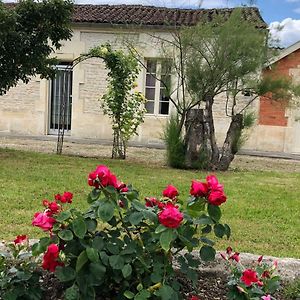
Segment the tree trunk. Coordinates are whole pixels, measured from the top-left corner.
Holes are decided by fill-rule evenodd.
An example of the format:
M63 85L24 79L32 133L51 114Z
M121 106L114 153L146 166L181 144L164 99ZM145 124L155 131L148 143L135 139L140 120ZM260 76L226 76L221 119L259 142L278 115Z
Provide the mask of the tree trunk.
M204 132L206 136L205 140L206 142L206 147L208 163L208 169L211 170L216 170L219 159L219 151L216 140L215 136L215 132L213 114L212 110L213 102L213 98L209 97L206 100L206 107L204 111Z
M229 128L227 132L226 138L223 145L222 150L221 157L217 167L218 170L224 171L228 170L229 166L238 150L238 144L240 140L241 134L243 127L243 116L242 114L238 114L233 116L232 115L231 123Z
M116 129L115 131L114 129L114 136L112 152L112 159L125 159L126 157L126 143L123 138L122 135L122 133L118 130L120 129Z
M206 143L205 141L204 124L203 109L192 109L186 114L185 129L185 142L186 148L185 163L188 168L195 168L200 167L201 169L201 164L205 163L205 157L203 157L205 153L205 148Z

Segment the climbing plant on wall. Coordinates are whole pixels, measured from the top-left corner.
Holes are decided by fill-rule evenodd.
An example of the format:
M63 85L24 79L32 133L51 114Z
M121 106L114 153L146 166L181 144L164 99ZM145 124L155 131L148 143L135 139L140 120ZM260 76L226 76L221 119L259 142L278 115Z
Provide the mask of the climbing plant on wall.
M91 49L89 52L80 56L75 63L91 58L100 58L104 61L106 69L108 69L108 75L107 79L108 83L107 91L102 97L101 107L102 107L104 113L110 117L112 125L113 135L113 139L112 158L126 159L126 150L128 141L133 135L137 134L137 127L143 122L145 111L144 104L146 100L142 93L134 90L136 86L136 80L140 70L138 62L132 54L127 54L120 50L113 50L110 44L105 44Z

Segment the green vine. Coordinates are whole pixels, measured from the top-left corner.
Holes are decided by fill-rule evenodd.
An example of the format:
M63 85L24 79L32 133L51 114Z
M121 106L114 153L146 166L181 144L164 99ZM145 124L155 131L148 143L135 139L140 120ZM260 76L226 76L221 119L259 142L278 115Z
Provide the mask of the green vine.
M101 106L105 115L109 116L111 120L114 139L112 153L112 158L117 158L126 159L126 154L127 142L133 135L137 135L137 127L143 122L145 111L144 104L146 100L142 93L134 90L137 87L136 80L140 71L140 68L136 59L132 54L126 54L121 50L113 50L110 44L106 44L93 48L86 54L80 55L79 62L88 58L95 57L103 59L106 69L108 69L108 84L107 93L101 97L103 101Z

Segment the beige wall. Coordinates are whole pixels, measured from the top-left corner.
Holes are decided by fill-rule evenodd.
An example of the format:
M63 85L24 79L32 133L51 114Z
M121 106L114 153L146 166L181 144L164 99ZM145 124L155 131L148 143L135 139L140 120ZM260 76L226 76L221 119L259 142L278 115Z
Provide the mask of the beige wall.
M109 117L104 116L100 108L100 100L106 89L106 76L107 72L102 61L98 59L91 59L78 64L73 71L72 112L72 125L71 136L75 138L87 138L112 139L112 134ZM28 85L21 84L11 90L4 96L0 97L0 133L11 133L29 135L45 135L49 134L48 125L49 101L48 81L37 78L33 78ZM74 29L72 40L65 43L61 50L57 51L56 56L60 61L72 61L82 53L86 52L92 47L109 42L116 49L124 49L124 39L134 44L145 57L163 57L157 40L150 35L159 35L170 40L170 34L162 31L146 31L141 30L134 32L116 28L112 29L93 26L81 27L77 25ZM298 133L300 129L300 113L292 116L299 121L290 122L288 127L256 126L249 131L249 139L244 147L248 149L271 151L300 152L300 139ZM139 135L132 140L144 144L162 144L161 136L163 127L167 120L167 116L146 115L145 121L138 130ZM224 117L225 108L224 99L221 95L216 101L214 115L216 123L217 142L222 143L229 125L230 117ZM139 90L144 92L145 78L144 70L142 70L137 81ZM252 110L258 112L258 100L251 105ZM250 99L246 97L241 100L243 106ZM297 137L299 141L296 147L294 141Z

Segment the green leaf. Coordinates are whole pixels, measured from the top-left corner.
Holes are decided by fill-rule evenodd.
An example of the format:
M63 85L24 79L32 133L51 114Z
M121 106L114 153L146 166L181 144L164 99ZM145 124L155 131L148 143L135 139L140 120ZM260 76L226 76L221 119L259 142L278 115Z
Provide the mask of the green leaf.
M219 221L221 217L221 210L219 206L208 204L208 212L209 216L216 222L220 222Z
M129 222L133 225L137 225L143 220L144 216L142 212L134 212L130 214L129 218Z
M206 225L204 228L203 227L201 231L203 234L207 234L211 232L212 228L210 225Z
M72 223L72 225L74 233L78 238L83 239L87 231L86 223L82 217L77 217Z
M99 206L98 211L98 216L105 222L107 222L111 220L114 215L114 208L113 204L107 201L105 202Z
M161 224L160 225L159 224L155 230L155 233L158 234L162 232L167 230L168 228L164 226Z
M106 267L101 264L102 263L96 262L98 263L91 263L89 267L89 269L91 273L97 280L101 280L104 276L106 272Z
M128 290L126 290L123 295L128 299L133 299L135 295L135 294Z
M71 212L69 211L64 211L60 213L56 216L55 217L56 221L60 222L60 223L65 221L71 217Z
M216 224L214 227L214 232L217 237L222 238L225 234L226 231L224 226L221 224Z
M104 246L104 242L103 237L97 236L96 236L93 241L92 243L92 247L100 251L101 250L102 250Z
M76 263L76 272L78 273L82 268L88 261L88 258L85 250L83 250L78 257Z
M76 275L76 273L74 269L69 266L64 267L58 266L57 266L55 270L55 274L60 281L63 282L67 282L75 279Z
M160 294L162 300L172 300L173 298L174 291L173 288L167 285L163 285L159 290L159 294Z
M201 216L195 219L194 219L193 223L197 225L207 225L212 224L214 223L212 219L208 216L204 215L201 215Z
M99 199L99 197L101 194L101 190L99 189L93 189L90 193L91 199L95 201L95 200Z
M200 256L203 261L211 261L215 259L216 252L214 248L210 246L206 245L203 245L200 250Z
M169 251L171 242L173 240L174 234L172 229L167 229L167 230L162 232L160 236L160 244L163 250L167 251L165 252Z
M61 239L65 241L69 241L73 239L73 235L72 231L66 229L61 231L58 234L58 235Z
M231 228L228 226L230 225L224 224L225 230L225 234L227 237L229 239L231 235Z
M216 243L215 242L211 240L206 237L202 237L201 236L200 241L211 246L212 246Z
M132 268L130 264L126 264L122 269L122 273L125 279L126 278L130 276L132 272Z
M190 216L195 217L199 216L200 213L204 213L203 212L205 209L205 201L204 199L200 199L196 201L193 201L187 208L188 212Z
M143 210L143 214L145 219L149 219L151 221L155 223L158 221L158 217L157 214L152 211L148 209L144 209L146 210Z
M145 300L150 298L151 296L151 295L149 291L144 289L144 290L139 291L139 293L135 295L134 300Z
M124 258L122 256L118 255L111 255L113 256L109 256L109 262L112 268L117 270L121 270L123 268L124 264Z
M92 232L94 232L95 231L97 227L97 223L96 220L88 218L86 220L85 218L86 228L87 226L87 231Z
M95 263L99 262L100 258L99 260L99 254L97 250L93 248L88 247L87 249L86 247L86 253L88 258L91 262L95 262Z
M75 285L73 285L67 289L66 290L65 295L64 293L65 300L78 300L79 298L79 288Z
M135 199L136 200L134 200L131 202L133 207L138 211L142 211L145 210L145 204L143 204L139 201Z

